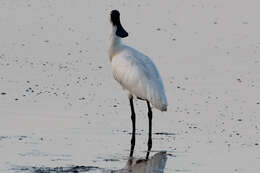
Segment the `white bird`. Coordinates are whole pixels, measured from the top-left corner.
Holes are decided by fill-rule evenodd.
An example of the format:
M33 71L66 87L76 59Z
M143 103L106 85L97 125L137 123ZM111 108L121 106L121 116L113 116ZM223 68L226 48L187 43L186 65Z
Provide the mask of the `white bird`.
M128 36L128 34L122 26L120 20L120 13L116 10L112 10L110 15L110 19L112 26L111 42L109 50L109 55L112 66L113 75L115 79L122 87L128 94L129 99L131 108L131 116L133 128L131 143L130 157L132 157L135 144L135 114L133 102L133 98L144 100L147 102L148 110L149 128L148 151L150 151L152 147L152 110L150 104L154 107L161 111L166 111L168 105L162 80L158 71L152 60L147 56L138 51L133 48L126 45L121 42L121 38L124 38ZM147 160L149 156L149 152L147 153Z

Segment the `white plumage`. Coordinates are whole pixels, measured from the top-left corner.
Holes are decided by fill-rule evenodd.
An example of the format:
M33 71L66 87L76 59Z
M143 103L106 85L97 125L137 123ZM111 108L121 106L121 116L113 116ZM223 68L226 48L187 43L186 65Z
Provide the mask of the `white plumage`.
M123 89L127 90L129 94L141 99L147 100L156 108L162 111L167 111L167 101L162 81L159 73L156 67L152 61L149 57L134 49L121 43L119 44L116 53L115 51L111 62L112 64L112 69L113 75L116 81L119 82Z

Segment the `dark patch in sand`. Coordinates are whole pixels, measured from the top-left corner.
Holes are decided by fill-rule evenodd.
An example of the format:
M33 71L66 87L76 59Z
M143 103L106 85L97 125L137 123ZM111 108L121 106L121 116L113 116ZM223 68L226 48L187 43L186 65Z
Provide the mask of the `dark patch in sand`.
M177 156L170 153L168 153L167 156L174 157L175 157Z
M87 172L95 170L106 171L103 169L98 167L92 166L73 166L69 167L53 167L55 168L47 167L17 167L12 169L19 172L37 173L74 173Z
M4 139L7 139L9 137L7 136L0 136L0 141Z
M161 135L170 136L177 135L175 133L161 132L152 133L155 135Z
M118 159L104 159L104 161L109 162L121 161Z

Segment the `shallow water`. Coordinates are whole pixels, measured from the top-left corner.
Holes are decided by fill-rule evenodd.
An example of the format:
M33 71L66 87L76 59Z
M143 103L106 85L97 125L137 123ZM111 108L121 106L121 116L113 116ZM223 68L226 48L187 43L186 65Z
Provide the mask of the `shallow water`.
M125 42L152 57L160 72L164 82L169 105L168 111L164 114L154 109L153 130L153 145L151 156L163 151L167 151L167 161L164 169L164 173L189 172L226 172L233 173L241 172L259 173L260 147L260 132L259 127L260 97L259 57L260 53L259 22L259 1L255 0L249 2L236 0L224 1L183 1L171 0L163 2L154 0L134 1L85 1L59 0L55 1L25 0L2 0L0 4L0 161L0 172L16 172L77 171L89 172L116 171L124 168L129 162L131 131L130 109L127 96L113 79L107 49L109 43L110 25L108 18L111 8L121 10L122 23L129 34ZM141 101L135 101L137 134L134 158L138 160L145 158L147 147L148 121L146 104Z
M95 172L124 173L131 173L129 172L136 173L163 173L164 171L165 166L167 158L167 153L165 152L159 152L157 153L147 160L142 158L138 159L132 157L128 159L125 167L121 169L117 170L111 170L94 166L77 166L57 167L52 168L50 167L16 167L12 169L16 172L39 172L44 173L57 172L61 173L72 172Z

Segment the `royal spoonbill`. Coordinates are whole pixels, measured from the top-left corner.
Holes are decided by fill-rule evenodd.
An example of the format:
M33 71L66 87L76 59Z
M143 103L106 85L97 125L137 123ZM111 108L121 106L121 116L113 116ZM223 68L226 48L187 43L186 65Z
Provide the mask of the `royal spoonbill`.
M110 20L112 25L112 29L111 40L109 51L109 56L112 66L112 72L115 79L122 87L128 94L131 109L132 131L131 146L130 153L130 157L132 157L134 149L135 143L135 113L134 109L133 98L135 98L146 101L148 109L149 126L148 151L146 157L148 159L150 151L152 147L152 106L156 108L161 111L166 111L168 105L161 77L155 65L151 59L147 56L131 47L126 45L121 42L121 39L126 37L129 35L126 31L122 26L120 20L120 14L118 10L112 10L110 16Z

